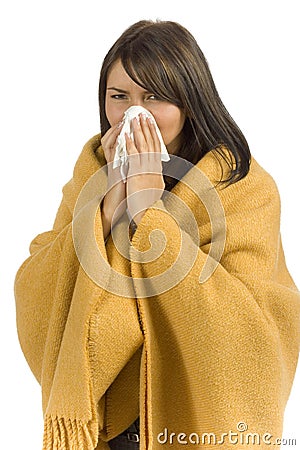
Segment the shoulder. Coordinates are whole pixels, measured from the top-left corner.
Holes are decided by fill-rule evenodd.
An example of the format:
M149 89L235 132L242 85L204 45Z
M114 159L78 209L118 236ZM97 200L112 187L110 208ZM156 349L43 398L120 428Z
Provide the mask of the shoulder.
M88 180L96 171L106 163L102 149L101 144L101 134L97 134L89 139L84 146L75 164L73 174L73 178L77 180L81 184Z
M240 209L259 207L263 204L272 203L276 208L280 208L280 197L276 183L271 174L260 165L254 157L251 157L250 168L246 176L240 180L232 184L220 183L220 180L225 179L229 174L229 167L226 160L216 155L213 151L206 154L199 162L197 166L206 176L215 188L224 204L230 205Z
M79 167L83 166L87 164L96 169L99 164L102 155L101 148L101 134L96 134L86 142L77 160L75 167Z
M65 199L69 205L69 209L72 211L80 191L87 181L106 163L101 146L101 135L97 134L87 141L82 150L75 164L72 178L63 186L63 192Z

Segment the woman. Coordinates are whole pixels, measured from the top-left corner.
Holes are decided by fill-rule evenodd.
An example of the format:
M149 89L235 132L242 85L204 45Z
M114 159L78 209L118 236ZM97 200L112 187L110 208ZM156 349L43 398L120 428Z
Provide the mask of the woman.
M280 204L276 184L251 156L245 138L221 102L203 54L191 34L177 23L141 21L128 28L108 52L101 70L99 93L101 132L86 144L75 166L73 178L63 189L63 198L52 230L36 237L30 247L31 255L19 269L15 284L18 329L21 345L32 371L42 386L45 425L43 449L143 449L176 448L180 445L217 448L268 447L281 435L284 410L293 381L299 348L299 294L286 268L279 232ZM140 115L131 122L132 134L126 134L127 175L124 181L113 163L123 126L124 112L134 105L146 108L153 116ZM156 124L170 156L170 162L161 163L161 146Z

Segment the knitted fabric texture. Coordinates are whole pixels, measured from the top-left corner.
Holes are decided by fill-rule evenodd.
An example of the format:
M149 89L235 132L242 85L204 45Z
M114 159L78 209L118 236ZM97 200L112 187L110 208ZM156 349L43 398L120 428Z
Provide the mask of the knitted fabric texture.
M19 269L15 282L17 322L20 343L31 370L42 387L43 410L45 423L43 450L109 450L107 442L123 431L140 415L141 450L159 450L161 445L156 437L167 429L168 439L163 448L172 449L179 447L178 436L192 445L201 433L213 433L219 441L222 434L237 430L240 423L246 424L249 432L260 434L269 433L276 437L281 436L284 411L294 377L299 348L299 294L286 268L280 237L280 203L277 188L272 178L252 158L250 171L244 179L225 188L215 182L229 169L210 152L177 183L170 196L160 200L147 210L137 228L131 242L125 239L124 252L117 251L114 236L126 236L127 222L121 219L115 226L113 235L104 243L100 210L96 200L95 215L81 201L81 194L86 183L106 163L98 134L86 144L75 166L73 177L63 190L63 197L52 230L38 235L30 245L30 256ZM214 242L223 242L221 210L226 219L226 237L220 260L216 261L210 251ZM223 205L221 209L212 202L208 213L205 197L215 192ZM196 180L200 170L216 187L212 190ZM176 196L193 212L196 226L192 225L189 214L173 200ZM225 440L223 447L212 441L208 448L238 448ZM212 271L201 281L199 277L205 267ZM103 171L103 186L98 186L99 192L105 191L106 175ZM196 448L207 448L207 442L200 439ZM157 251L159 256L147 258L148 253ZM93 231L94 245L89 239L90 227ZM212 227L211 216L217 225ZM197 243L197 230L201 239Z

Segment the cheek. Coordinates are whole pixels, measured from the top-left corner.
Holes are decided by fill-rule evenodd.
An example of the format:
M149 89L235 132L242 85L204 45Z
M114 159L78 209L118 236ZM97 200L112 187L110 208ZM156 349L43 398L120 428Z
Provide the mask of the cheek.
M125 108L120 106L120 105L113 104L108 100L106 100L105 106L105 110L107 118L111 126L113 126L120 122L122 120L125 110Z
M182 130L185 121L185 117L183 113L182 113L180 109L174 106L174 107L159 113L153 114L160 130L164 141L166 145L167 145L179 135Z

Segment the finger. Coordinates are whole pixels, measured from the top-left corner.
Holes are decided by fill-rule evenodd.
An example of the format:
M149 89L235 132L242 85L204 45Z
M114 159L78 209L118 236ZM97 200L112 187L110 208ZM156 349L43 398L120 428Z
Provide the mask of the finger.
M101 145L107 162L109 163L113 161L116 150L116 149L118 142L118 137L122 128L123 125L124 124L120 123L110 128L101 139Z
M153 151L156 152L161 152L161 145L157 132L156 128L155 123L151 117L149 117L148 116L147 121L153 144Z
M128 133L125 133L126 150L127 150L128 155L138 154L138 151L133 140L131 138Z
M149 151L145 136L140 122L141 121L136 118L135 117L132 121L132 126L134 141L138 152L140 153Z
M140 154L137 149L135 143L128 133L125 133L125 138L126 146L128 157L129 168L127 176L127 178L131 178L130 177L140 173Z
M116 124L108 129L106 133L102 136L101 137L101 141L107 141L112 135L117 134L118 131L122 131L120 129L122 125L123 122L120 122Z
M116 142L116 140L121 131L124 122L122 121L117 124L113 126L107 131L103 137L101 137L101 144L102 146L106 146L108 148L113 148Z
M157 131L157 126L153 118L152 117L148 117L147 121L153 144L153 152L152 154L153 158L153 162L155 170L154 171L161 174L162 172L161 150L161 144Z
M146 115L142 114L140 116L141 131L142 130L144 136L145 142L147 146L147 151L149 152L153 152L154 150L154 143L152 135Z
M142 171L148 173L156 172L154 164L155 164L156 154L158 154L154 152L154 145L151 133L147 119L147 116L142 113L139 116L139 122L135 122L134 127L135 133L136 131L135 137L138 143L137 147L139 152Z

